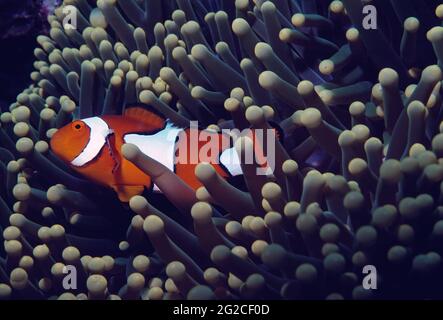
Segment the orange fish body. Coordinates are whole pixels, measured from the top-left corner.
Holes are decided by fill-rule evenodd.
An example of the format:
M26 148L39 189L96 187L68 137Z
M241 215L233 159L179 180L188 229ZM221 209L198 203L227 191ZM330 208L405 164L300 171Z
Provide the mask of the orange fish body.
M151 177L123 157L120 151L124 143L133 143L144 153L166 166L173 171L185 182L194 189L198 189L201 185L194 173L199 161L192 161L193 152L197 152L209 141L198 141L194 151L189 149L192 144L192 129L185 129L177 128L155 112L139 107L129 108L122 116L110 115L75 121L58 130L51 139L51 148L56 155L78 172L87 178L99 184L113 188L117 193L121 201L128 202L132 196L141 194L146 189L155 189ZM239 164L230 172L220 161L220 155L225 151L232 148L226 137L222 138L220 133L204 131L209 140L216 137L217 152L205 152L205 162L211 163L219 174L224 177L240 174ZM182 159L177 163L176 158Z

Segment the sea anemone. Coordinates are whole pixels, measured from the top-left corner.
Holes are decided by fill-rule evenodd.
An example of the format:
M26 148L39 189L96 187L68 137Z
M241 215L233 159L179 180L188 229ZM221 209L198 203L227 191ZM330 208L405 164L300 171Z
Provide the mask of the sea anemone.
M65 0L48 19L51 26L49 36L38 36L32 86L25 90L1 117L0 140L1 153L0 226L5 244L0 253L0 297L4 299L355 299L442 298L443 211L442 202L443 161L442 88L443 38L443 6L432 0L373 1L257 0L204 1L192 0ZM195 173L202 185L195 193L182 180L131 145L123 146L123 155L152 177L164 195L146 194L132 198L128 205L120 202L114 192L78 176L52 153L48 143L57 129L77 118L106 114L122 114L127 105L148 104L180 127L194 120L215 131L228 127L266 129L278 124L284 134L275 144L275 172L268 176L255 175L257 164L243 165L244 187L224 180L209 163L199 164ZM364 4L377 6L377 29L366 30L362 25ZM376 290L364 287L364 266L374 266L377 272ZM63 283L68 265L77 269L77 287L67 290ZM76 28L66 28L67 5L77 7ZM239 154L245 153L251 141L242 136L235 145Z

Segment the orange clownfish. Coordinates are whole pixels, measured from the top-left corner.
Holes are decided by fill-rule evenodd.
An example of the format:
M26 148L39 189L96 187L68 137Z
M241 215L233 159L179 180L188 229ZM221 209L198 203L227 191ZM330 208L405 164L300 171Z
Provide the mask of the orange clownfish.
M50 142L51 148L54 153L76 171L87 178L99 184L113 188L122 202L128 202L133 196L142 194L145 189L161 192L153 183L151 177L123 157L120 150L125 143L135 144L144 154L161 163L176 174L191 187L196 190L201 184L196 177L194 171L198 163L175 160L185 153L187 157L191 157L189 150L191 136L190 129L177 128L168 120L153 110L142 107L128 107L123 115L107 115L74 121L60 129L54 134ZM216 139L220 144L217 153L209 154L209 161L204 161L211 163L219 174L225 178L242 174L240 163L231 142L226 143L226 139ZM222 134L205 131L208 136ZM198 142L198 149L208 142Z

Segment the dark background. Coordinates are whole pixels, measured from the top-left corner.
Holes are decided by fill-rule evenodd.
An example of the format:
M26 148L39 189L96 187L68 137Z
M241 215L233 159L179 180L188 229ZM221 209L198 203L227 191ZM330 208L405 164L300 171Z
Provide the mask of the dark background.
M31 84L30 74L32 71L34 58L33 53L34 49L37 45L36 39L37 35L47 32L48 28L46 20L47 15L55 1L35 0L0 0L0 104L1 110L6 110L11 103L15 101L15 97L24 89Z

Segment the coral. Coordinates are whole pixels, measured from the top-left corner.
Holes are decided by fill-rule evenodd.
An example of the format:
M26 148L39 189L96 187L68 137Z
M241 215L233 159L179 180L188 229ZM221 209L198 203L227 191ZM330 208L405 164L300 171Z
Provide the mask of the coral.
M32 85L1 116L0 134L1 156L0 224L5 242L0 252L0 298L11 299L343 299L442 298L443 212L442 208L443 152L442 100L443 6L432 0L372 1L379 10L378 30L362 29L361 1L281 0L268 1L126 0L67 0L48 18L51 28L49 36L38 36ZM180 126L194 119L215 131L231 127L265 129L278 122L284 133L283 141L276 141L274 175L256 176L257 164L243 165L245 187L222 179L210 164L201 163L194 172L203 185L195 193L180 178L140 152L134 145L125 145L122 151L125 157L151 176L165 195L146 194L132 198L128 206L119 202L112 190L97 186L77 175L51 153L48 143L57 129L77 118L106 114L121 114L126 106L138 103L148 104ZM79 273L77 290L65 290L62 285L64 265L74 265ZM374 265L378 272L377 290L363 289L363 266ZM63 29L65 5L75 5L78 9L77 29ZM240 155L246 152L252 141L244 136L234 144Z

